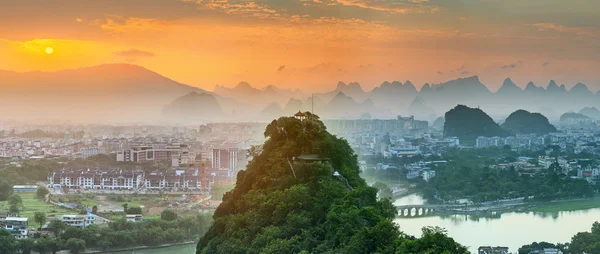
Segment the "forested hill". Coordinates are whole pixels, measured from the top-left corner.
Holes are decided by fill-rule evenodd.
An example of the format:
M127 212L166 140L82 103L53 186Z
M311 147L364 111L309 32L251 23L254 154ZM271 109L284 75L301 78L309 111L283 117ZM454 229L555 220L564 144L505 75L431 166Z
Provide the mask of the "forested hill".
M307 120L301 120L291 117L283 117L273 121L267 127L265 133L267 140L258 154L258 149L251 149L254 157L245 170L238 173L235 188L224 195L223 201L214 214L214 223L198 244L196 253L416 253L468 253L467 249L446 236L443 230L436 228L424 228L422 239L404 235L392 221L397 212L389 200L377 200L377 189L368 186L360 177L357 159L347 142L330 134L317 116L306 112Z
M509 132L501 128L498 124L494 122L492 118L479 108L472 108L462 105L458 105L449 111L445 113L444 134L445 137L458 137L462 143L463 141L467 143L474 143L476 138L480 136L508 136Z
M502 127L510 131L514 134L547 134L552 132L556 132L556 128L551 124L545 116L539 113L531 113L525 110L517 110L510 115L502 125Z

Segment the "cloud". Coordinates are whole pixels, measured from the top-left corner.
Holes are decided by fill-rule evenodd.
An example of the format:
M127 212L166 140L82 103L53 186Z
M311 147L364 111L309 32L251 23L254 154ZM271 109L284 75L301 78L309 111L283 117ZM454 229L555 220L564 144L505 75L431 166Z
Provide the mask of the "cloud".
M227 14L247 16L255 17L260 18L279 18L281 15L277 13L277 11L268 7L266 4L259 4L253 1L231 2L227 0L200 0L196 2L199 5L201 9L218 10L223 12Z
M83 21L83 19L79 18L77 18L75 19L77 23L82 23Z
M543 66L544 66L544 67L549 65L551 63L547 62L545 62L541 65Z
M459 74L463 75L467 75L470 73L468 71L464 71Z
M535 28L539 31L553 31L563 33L569 33L574 34L580 37L587 37L600 38L600 31L588 28L580 27L570 27L559 24L551 23L536 23L530 25Z
M437 71L437 75L443 75L444 73L440 71Z
M121 17L114 17L104 20L97 20L94 22L100 24L101 29L112 32L120 34L139 31L158 31L165 30L169 26L168 22L162 20L154 19L143 18L133 17L125 19Z
M148 51L144 51L136 49L128 49L130 50L126 50L115 52L114 54L117 56L129 58L134 58L149 57L153 57L157 55L153 53Z
M515 62L516 63L512 63L505 65L501 66L501 69L514 69L518 67L519 65L523 63L522 59Z
M463 63L461 66L455 69L452 69L448 72L452 73L455 72L459 72L465 68L465 66Z
M432 5L425 5L429 0L411 0L403 1L381 0L337 0L337 4L338 3L345 6L353 6L368 9L393 13L398 13L402 14L411 13L434 13L439 11L442 9L438 6Z
M286 67L286 65L282 65L278 67L280 68L277 69L277 72L279 72L283 71Z

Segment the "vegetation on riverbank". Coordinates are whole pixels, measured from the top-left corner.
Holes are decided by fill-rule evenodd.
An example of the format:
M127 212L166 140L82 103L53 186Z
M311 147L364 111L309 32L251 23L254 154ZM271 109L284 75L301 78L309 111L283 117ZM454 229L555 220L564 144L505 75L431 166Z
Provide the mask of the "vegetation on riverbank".
M180 243L193 241L204 235L212 222L211 214L201 214L180 218L166 218L135 223L127 221L123 218L116 221L109 222L107 227L100 227L96 225L89 225L84 228L69 226L58 220L51 221L48 227L51 234L46 236L36 235L34 240L15 240L10 232L4 230L0 231L0 253L12 254L17 252L30 253L26 250L35 250L40 253L55 253L60 250L68 250L72 253L80 253L87 249L98 250L124 249L139 246L160 246L165 244Z

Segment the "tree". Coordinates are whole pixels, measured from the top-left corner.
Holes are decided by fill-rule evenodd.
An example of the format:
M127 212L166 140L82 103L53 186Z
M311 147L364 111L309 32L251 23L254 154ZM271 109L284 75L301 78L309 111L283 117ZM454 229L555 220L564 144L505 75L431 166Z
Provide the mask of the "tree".
M46 221L46 217L45 213L41 212L35 212L34 217L34 221L38 223L39 225L39 230L41 230Z
M52 220L49 225L48 228L53 233L55 237L59 237L62 232L66 229L67 225L63 222L59 220Z
M4 229L0 229L0 253L12 254L16 252L18 246L16 241L13 236L10 232Z
M98 208L95 204L92 208L92 214L97 214L98 212Z
M6 180L2 179L0 181L0 201L6 201L13 193L13 188Z
M128 208L127 213L130 214L142 214L142 209L139 207L130 207L132 208Z
M123 204L122 206L124 210L124 214L127 215L128 211L128 204Z
M69 250L71 254L78 254L84 251L86 247L86 244L84 240L76 238L71 238L67 240L65 244L65 248Z
M15 195L11 195L8 200L9 205L12 206L23 207L23 203L22 199L19 195L13 194Z
M33 249L35 245L35 244L34 240L30 239L23 239L19 240L17 245L22 254L30 254Z
M11 204L9 208L9 211L12 213L18 214L20 211L19 207L13 204Z
M402 242L396 252L397 253L447 253L466 254L470 253L467 248L457 243L451 238L448 237L446 232L444 229L437 227L424 227L422 230L423 234L421 238L412 240L409 240Z
M43 186L39 186L36 192L36 195L39 199L44 200L46 199L46 196L50 193L48 189L47 188Z
M357 158L347 141L330 134L316 115L306 111L304 120L291 117L282 117L271 122L266 128L264 133L266 140L260 153L256 154L245 170L238 173L235 187L223 196L223 201L213 214L214 221L197 246L196 253L423 253L419 252L396 252L408 240L393 222L397 212L389 199L378 199L378 189L369 186L361 177ZM424 234L424 238L441 241L430 253L444 253L435 251L440 250L450 253L467 253L466 248L462 247L444 234Z
M161 220L169 221L173 221L177 220L178 215L174 211L167 209L165 209L161 214Z

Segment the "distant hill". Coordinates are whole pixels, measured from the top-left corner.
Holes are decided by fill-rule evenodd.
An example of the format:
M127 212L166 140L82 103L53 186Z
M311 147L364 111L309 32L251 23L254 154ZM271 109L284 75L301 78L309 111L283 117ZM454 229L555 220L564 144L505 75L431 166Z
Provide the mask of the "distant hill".
M436 129L443 130L445 122L445 121L444 117L439 117L433 122L432 127Z
M585 116L596 119L596 120L600 120L600 110L599 110L595 107L586 107L582 109L578 112L578 113Z
M303 102L300 100L294 98L290 98L289 100L283 109L283 113L287 116L290 116L294 114L299 111L302 111L304 107Z
M556 128L552 125L551 125L546 117L539 113L531 113L525 110L517 110L511 114L501 126L503 128L510 131L515 134L545 134L553 132L556 132Z
M273 102L265 107L261 112L260 114L261 118L265 119L269 119L276 118L280 117L284 115L284 112L282 108L279 103L275 102Z
M445 137L458 137L461 142L473 143L478 136L508 136L510 133L502 128L489 116L479 108L471 108L463 105L459 105L445 113L444 134Z
M182 84L140 66L125 64L107 64L97 66L52 72L27 72L21 73L4 71L0 71L0 113L4 118L31 119L38 121L44 119L54 119L82 121L94 123L139 122L146 122L159 120L163 106L177 98L192 92L209 93L201 89ZM214 97L222 103L229 103L225 98Z
M415 98L411 103L408 108L408 113L417 117L418 119L431 118L435 116L435 112L430 108L427 106L425 100L421 97L415 97Z
M569 112L568 113L564 113L564 114L560 116L560 121L567 121L573 119L590 119L590 117L584 115L579 113Z
M182 122L207 121L211 121L223 119L223 110L213 95L205 93L192 92L184 96L178 98L171 103L165 106L162 112L162 119L167 121Z

